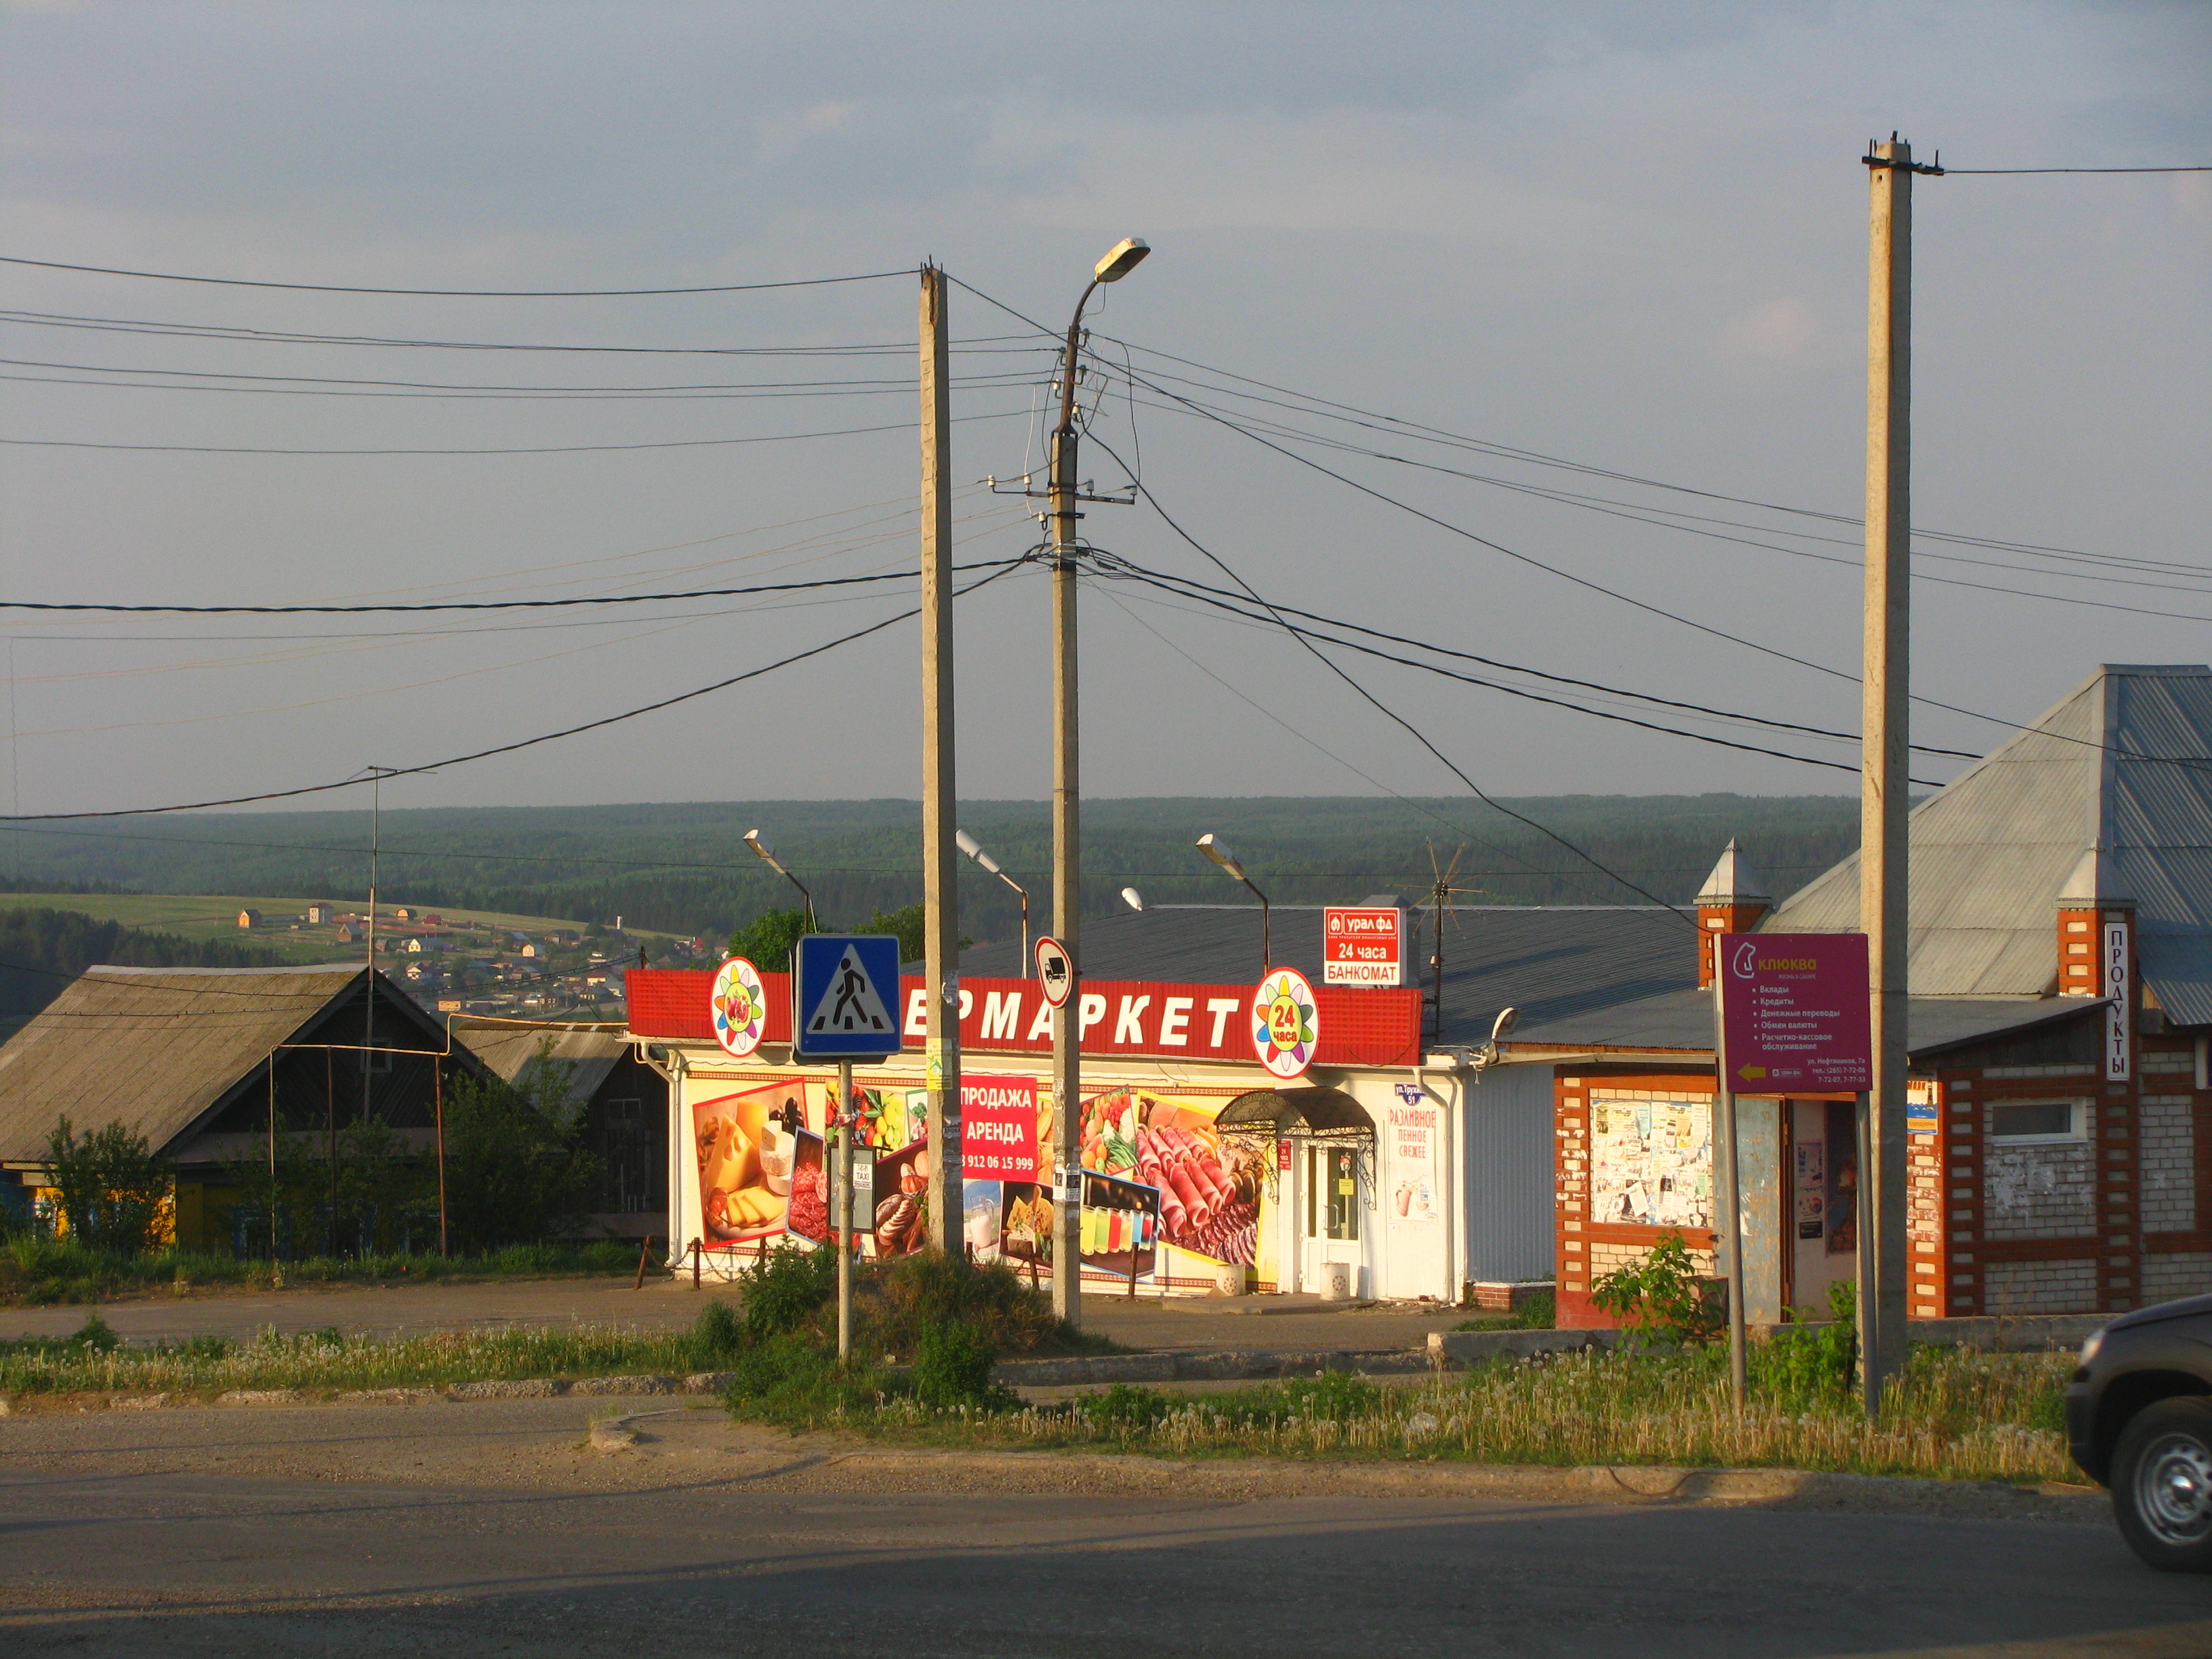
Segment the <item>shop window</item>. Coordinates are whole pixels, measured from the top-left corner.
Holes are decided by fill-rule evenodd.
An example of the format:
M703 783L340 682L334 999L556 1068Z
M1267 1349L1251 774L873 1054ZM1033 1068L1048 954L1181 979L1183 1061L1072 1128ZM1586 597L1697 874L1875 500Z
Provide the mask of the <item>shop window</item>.
M1307 1237L1324 1237L1330 1240L1355 1241L1358 1238L1358 1159L1355 1148L1310 1148L1307 1154L1306 1229Z
M2062 1142L2082 1138L2082 1112L2075 1103L2004 1103L1990 1107L1990 1139L2014 1145Z

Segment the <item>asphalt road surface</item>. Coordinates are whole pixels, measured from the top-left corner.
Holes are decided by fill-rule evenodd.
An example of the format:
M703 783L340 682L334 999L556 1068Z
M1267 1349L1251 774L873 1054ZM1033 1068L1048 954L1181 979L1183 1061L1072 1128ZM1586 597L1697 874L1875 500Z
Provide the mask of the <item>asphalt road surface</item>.
M559 1400L401 1407L308 1407L17 1415L0 1425L0 1649L10 1654L720 1656L1133 1656L1607 1655L1607 1659L1821 1655L2193 1656L2212 1655L2212 1580L2156 1576L2136 1564L2109 1525L1754 1506L1626 1505L1504 1498L1455 1489L1450 1470L1400 1467L1350 1477L1322 1467L892 1454L734 1427L709 1408L640 1419L645 1444L608 1455L586 1446L586 1402Z

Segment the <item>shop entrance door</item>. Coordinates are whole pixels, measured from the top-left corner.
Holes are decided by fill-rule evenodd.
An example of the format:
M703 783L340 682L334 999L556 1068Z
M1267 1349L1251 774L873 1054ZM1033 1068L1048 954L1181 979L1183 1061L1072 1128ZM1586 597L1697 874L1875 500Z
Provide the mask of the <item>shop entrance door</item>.
M1361 1212L1357 1151L1352 1147L1308 1146L1303 1158L1301 1270L1301 1288L1314 1293L1325 1289L1328 1262L1339 1261L1349 1264L1352 1295L1361 1295L1359 1279Z

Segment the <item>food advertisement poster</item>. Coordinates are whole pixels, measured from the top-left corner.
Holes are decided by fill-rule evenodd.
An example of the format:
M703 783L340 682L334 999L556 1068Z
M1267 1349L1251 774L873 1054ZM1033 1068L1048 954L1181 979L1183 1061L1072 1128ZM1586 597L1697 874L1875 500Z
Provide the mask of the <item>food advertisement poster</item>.
M1711 1225L1711 1109L1710 1098L1680 1100L1592 1098L1592 1213L1595 1222L1709 1230Z
M1222 1103L1121 1087L1086 1100L1081 1116L1082 1166L1086 1171L1151 1186L1158 1192L1160 1237L1166 1245L1213 1263L1258 1267L1262 1208L1268 1204L1268 1144L1221 1135L1214 1122Z
M691 1109L704 1249L728 1250L791 1230L815 1238L828 1236L828 1206L820 1133L806 1124L802 1081L795 1079L696 1103Z

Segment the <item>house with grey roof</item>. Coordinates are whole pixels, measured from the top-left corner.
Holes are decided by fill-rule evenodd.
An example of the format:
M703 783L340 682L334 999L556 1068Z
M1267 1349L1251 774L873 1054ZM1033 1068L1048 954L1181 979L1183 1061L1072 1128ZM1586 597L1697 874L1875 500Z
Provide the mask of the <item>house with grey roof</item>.
M118 1122L144 1139L175 1170L173 1237L186 1249L227 1249L240 1242L235 1170L281 1139L287 1152L330 1159L335 1182L339 1135L366 1118L379 1118L408 1144L427 1149L434 1139L436 1092L461 1074L486 1075L475 1056L448 1043L444 1028L381 973L357 964L231 969L93 966L0 1048L0 1177L19 1209L46 1188L49 1138L64 1115L80 1133ZM327 1239L280 1239L286 1255L316 1253ZM266 1248L258 1235L246 1247Z
M1911 813L1909 858L1910 1313L1913 1317L2119 1310L2212 1287L2212 1107L2205 1056L2212 1027L2212 668L2107 665ZM1598 1323L1590 1286L1672 1231L1712 1259L1713 939L1723 933L1818 933L1858 930L1858 860L1854 854L1777 904L1741 850L1730 846L1698 898L1694 981L1648 996L1525 1019L1500 1048L1498 1069L1543 1077L1552 1091L1558 1158L1555 1239L1562 1319ZM1828 1287L1856 1274L1857 1152L1855 1105L1847 1098L1794 1097L1741 1103L1747 1311L1755 1320L1822 1305Z

